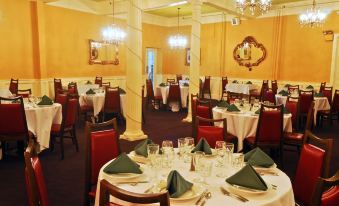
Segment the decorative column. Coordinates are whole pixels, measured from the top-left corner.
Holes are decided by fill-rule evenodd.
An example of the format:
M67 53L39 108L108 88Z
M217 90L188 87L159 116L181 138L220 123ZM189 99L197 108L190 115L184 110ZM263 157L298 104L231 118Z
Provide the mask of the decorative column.
M142 8L142 0L128 0L127 5L128 10L127 23L127 43L126 72L126 110L125 114L126 120L126 130L124 134L120 136L121 139L125 139L131 141L133 141L147 138L147 135L143 134L141 121L142 113L142 99L141 95L142 75Z
M201 14L202 0L192 0L191 4L192 6L192 18L191 35L190 42L191 40L190 57L191 61L190 62L190 73L189 80L190 78L189 93L189 100L191 94L197 94L199 91L200 68L200 43L201 21ZM188 110L188 115L183 121L191 122L192 121L191 116L191 101L189 101Z

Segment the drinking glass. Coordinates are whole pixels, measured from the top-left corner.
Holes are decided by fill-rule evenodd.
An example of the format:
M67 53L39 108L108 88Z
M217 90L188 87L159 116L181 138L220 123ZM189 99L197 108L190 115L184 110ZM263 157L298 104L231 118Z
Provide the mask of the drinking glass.
M194 146L194 138L190 137L185 137L185 147L186 153L185 151L184 161L185 163L189 163L191 160L191 151L193 150Z
M179 156L180 159L184 156L186 151L185 150L185 138L179 138L178 141Z
M232 161L232 155L234 151L234 144L232 143L227 143L225 144L226 152L226 161L227 163L231 163Z
M233 153L232 165L234 168L239 169L243 167L244 163L244 155L241 153L235 153L234 155Z
M193 154L193 161L194 167L196 172L199 173L200 166L199 161L204 157L205 153L201 151L195 151ZM198 183L202 182L202 179L198 177L199 178L196 178L192 181L198 182Z
M147 150L148 158L150 161L151 167L155 166L156 164L156 155L160 154L159 153L159 145L157 144L148 144L147 146Z
M169 140L166 140L162 142L162 154L163 160L162 164L164 168L171 168L174 159L174 155L173 142Z
M198 164L198 172L202 178L202 182L201 183L208 185L210 184L207 182L206 181L207 177L210 177L212 172L213 161L211 159L204 157L203 157L199 159Z
M218 167L222 166L223 164L223 157L225 156L226 150L226 143L223 141L216 141L215 148L216 151L218 156L217 158L217 162L215 166Z

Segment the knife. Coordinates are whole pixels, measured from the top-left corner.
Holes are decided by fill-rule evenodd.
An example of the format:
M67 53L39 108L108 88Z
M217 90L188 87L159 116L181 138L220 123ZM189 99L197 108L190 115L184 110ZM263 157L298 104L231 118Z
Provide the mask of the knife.
M207 189L205 190L204 191L196 202L195 205L200 205L198 204L202 201L206 194L207 193Z

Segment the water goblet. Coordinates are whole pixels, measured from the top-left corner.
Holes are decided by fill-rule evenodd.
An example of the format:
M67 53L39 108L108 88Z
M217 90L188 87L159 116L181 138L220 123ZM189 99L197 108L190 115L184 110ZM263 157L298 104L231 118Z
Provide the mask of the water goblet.
M232 162L232 166L236 169L241 169L243 167L244 163L244 155L241 153L237 153L233 154Z
M209 158L203 157L198 161L198 172L202 178L201 184L209 185L208 181L207 183L206 180L207 178L211 176L212 171L213 161L212 162Z
M227 143L225 144L226 152L226 163L231 163L232 161L232 155L234 151L234 144L232 143Z
M179 156L180 159L184 156L186 151L185 150L185 138L179 138L178 141Z
M185 148L186 152L185 153L186 155L184 157L184 161L185 163L189 163L191 160L191 154L190 156L192 149L193 151L194 145L194 138L190 137L185 137Z
M217 153L217 162L215 166L218 167L222 166L223 156L225 155L226 143L227 142L221 141L216 141L215 148L215 149Z

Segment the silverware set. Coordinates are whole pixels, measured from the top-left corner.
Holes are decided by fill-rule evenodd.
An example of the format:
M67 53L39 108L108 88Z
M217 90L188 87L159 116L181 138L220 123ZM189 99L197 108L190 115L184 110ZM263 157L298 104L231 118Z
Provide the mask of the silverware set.
M195 202L195 205L200 206L204 206L204 205L206 202L206 200L211 198L212 196L211 191L210 193L207 189L200 195L199 199Z
M220 187L221 192L225 195L236 199L242 202L248 202L249 200L242 196L237 194L232 193L227 190L223 187Z

